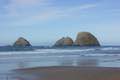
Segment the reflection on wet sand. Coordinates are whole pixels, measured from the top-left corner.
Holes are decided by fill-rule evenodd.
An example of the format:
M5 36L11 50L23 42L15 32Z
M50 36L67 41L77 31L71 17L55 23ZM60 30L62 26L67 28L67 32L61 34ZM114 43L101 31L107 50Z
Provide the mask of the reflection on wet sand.
M27 62L19 62L17 65L18 68L25 68L27 66Z
M99 62L98 60L94 59L73 59L75 60L69 59L64 60L66 59L59 61L58 62L58 70L56 67L54 70L54 67L45 67L41 68L43 67L35 68L31 69L33 68L24 68L26 65L26 63L19 63L19 69L14 71L15 74L14 79L21 80L50 80L52 79L46 79L51 76L51 77L55 80L58 79L57 80L59 79L57 78L54 79L53 75L54 76L55 75L59 77L61 76L61 77L65 77L65 76L63 76L63 74L67 76L66 77L66 78L64 79L60 79L63 80L72 80L70 79L65 79L68 77L68 75L72 75L71 76L73 75L73 73L77 75L75 75L72 77L76 77L80 76L78 75L83 73L80 73L79 72L79 67L81 71L82 69L80 68L85 67L96 67ZM72 73L70 72L74 72L71 74L68 73ZM75 73L74 71L75 69ZM69 67L70 66L72 67ZM59 75L56 75L57 74Z
M88 67L92 67L93 66L94 67L98 65L99 61L96 59L84 59L70 60L71 59L67 60L69 59L65 60L60 63L60 66L79 66Z

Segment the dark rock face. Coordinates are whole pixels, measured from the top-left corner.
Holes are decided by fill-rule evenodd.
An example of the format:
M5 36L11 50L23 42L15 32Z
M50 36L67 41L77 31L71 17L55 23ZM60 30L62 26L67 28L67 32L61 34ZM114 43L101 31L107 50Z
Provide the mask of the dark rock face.
M73 40L69 37L64 37L62 38L57 41L56 42L54 46L56 47L67 46L72 46L73 44Z
M96 37L90 33L88 32L79 32L76 39L74 43L74 45L79 46L100 46L100 44Z
M12 45L15 47L28 47L32 45L28 42L30 41L28 41L22 37L21 37Z

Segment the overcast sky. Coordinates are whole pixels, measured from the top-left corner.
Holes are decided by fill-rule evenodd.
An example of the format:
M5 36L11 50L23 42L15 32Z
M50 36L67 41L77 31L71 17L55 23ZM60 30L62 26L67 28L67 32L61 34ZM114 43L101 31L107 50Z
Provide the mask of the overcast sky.
M102 45L119 45L120 43L120 0L0 0L0 45L2 45L13 44L16 39L20 37L23 37L29 40L32 44L33 45L47 45L54 44L55 41L60 38L64 36L69 36L73 38L75 40L77 33L81 31L85 31L90 32L96 36Z

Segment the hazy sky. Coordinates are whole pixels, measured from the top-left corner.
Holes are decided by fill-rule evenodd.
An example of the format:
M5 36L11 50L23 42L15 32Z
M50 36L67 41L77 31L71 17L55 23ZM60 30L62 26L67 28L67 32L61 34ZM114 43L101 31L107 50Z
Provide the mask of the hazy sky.
M33 45L43 45L52 44L58 39L64 36L69 36L73 38L75 41L75 39L77 32L83 31L87 31L93 33L99 40L102 45L119 45L120 43L120 0L0 0L0 45L12 44L16 39L20 37L24 37L30 41Z

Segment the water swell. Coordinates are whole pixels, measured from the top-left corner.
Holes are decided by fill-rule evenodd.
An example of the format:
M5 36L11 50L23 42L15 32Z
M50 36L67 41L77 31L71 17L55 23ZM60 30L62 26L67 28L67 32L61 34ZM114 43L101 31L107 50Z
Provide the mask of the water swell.
M74 56L72 55L83 56L101 56L99 57L104 56L120 56L120 47L102 47L100 48L91 48L77 49L36 49L32 51L11 51L7 52L9 51L5 52L0 52L0 59L3 58L10 58L19 57L17 58L26 57L35 57L40 56L38 57L47 56L45 57L52 56L56 56L54 57L61 56L72 56L70 55Z

